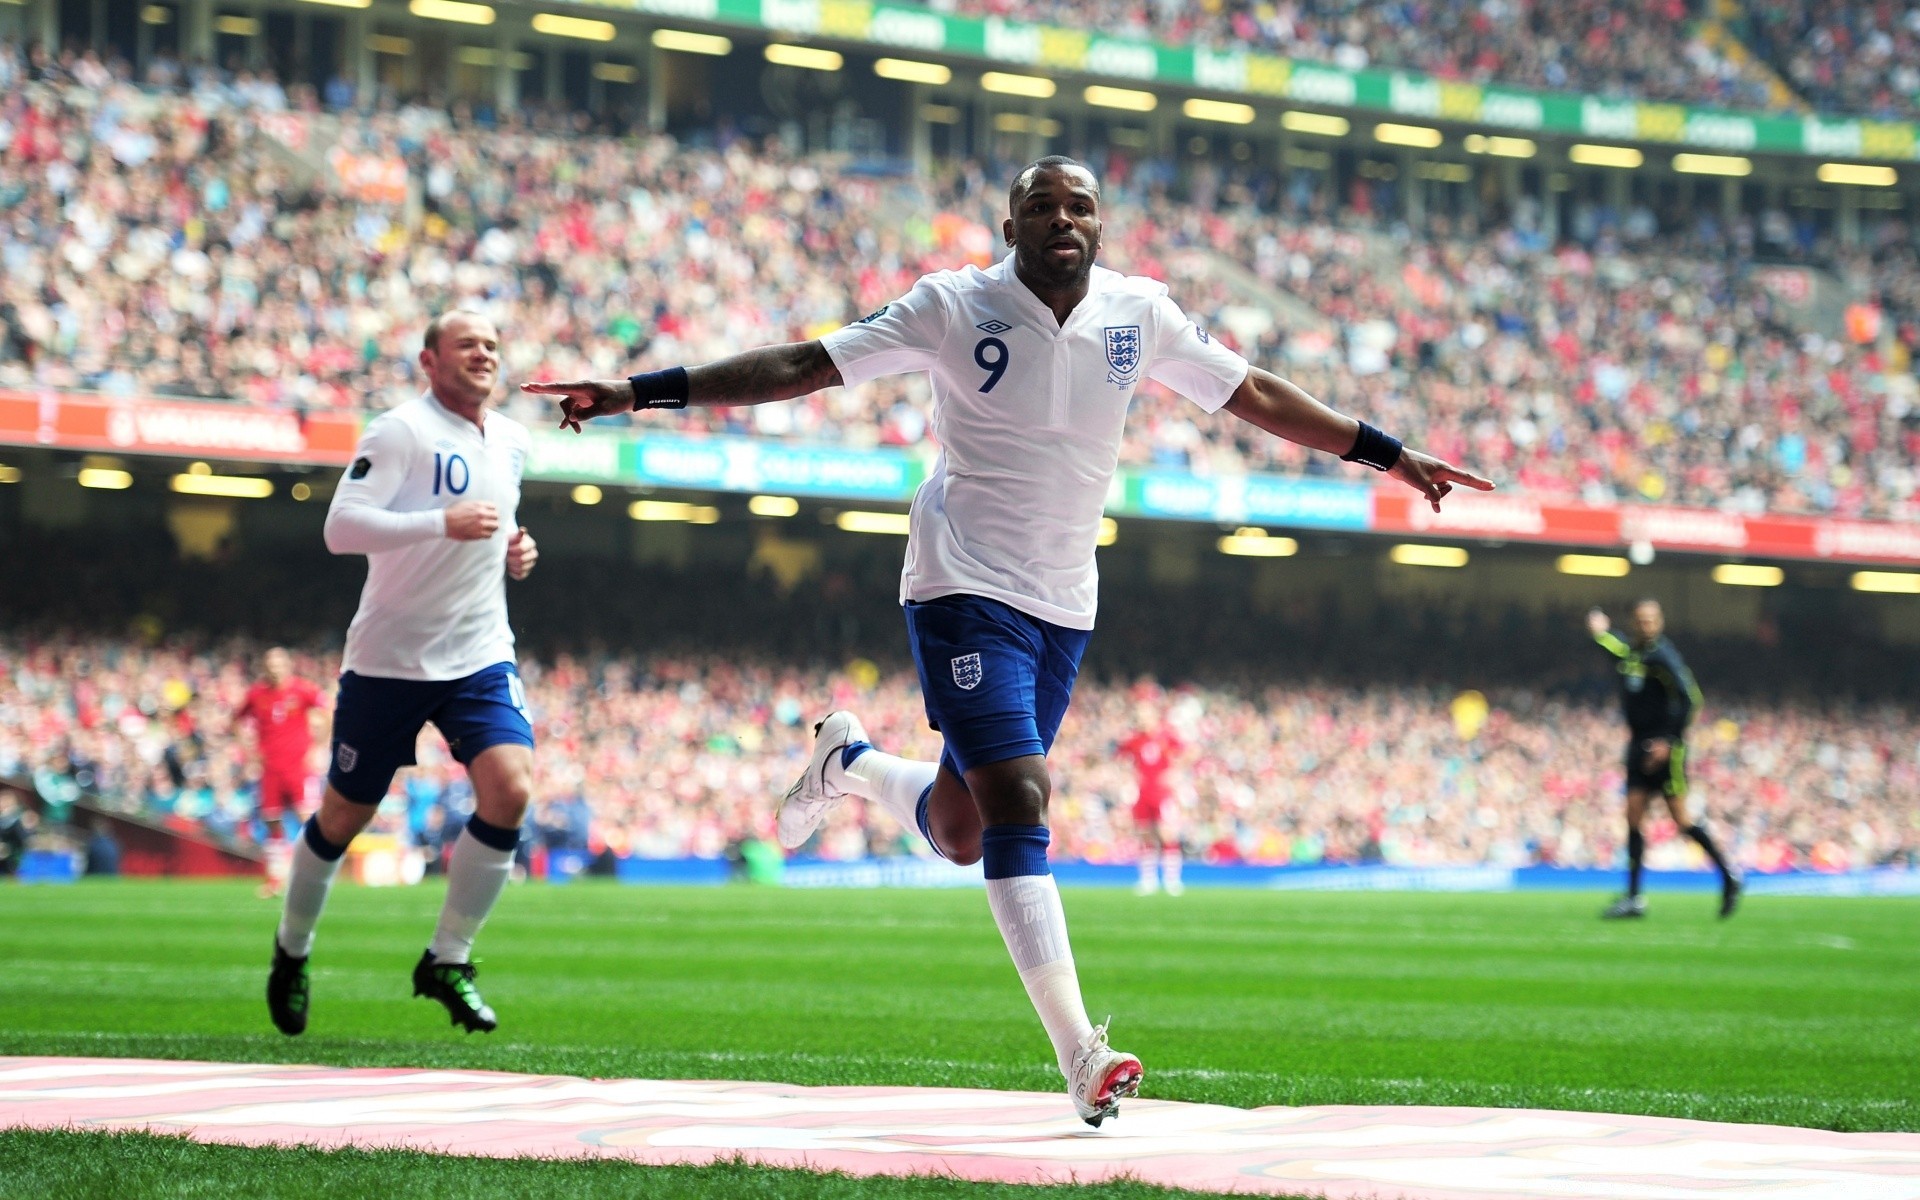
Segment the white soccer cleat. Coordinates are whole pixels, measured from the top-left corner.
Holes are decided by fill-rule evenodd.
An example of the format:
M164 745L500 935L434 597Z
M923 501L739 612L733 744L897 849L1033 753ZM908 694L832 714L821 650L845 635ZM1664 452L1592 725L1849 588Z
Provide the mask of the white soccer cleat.
M1118 1117L1118 1100L1137 1095L1143 1074L1142 1064L1135 1055L1110 1049L1107 1039L1107 1023L1095 1027L1081 1042L1072 1057L1069 1078L1070 1095L1079 1118L1097 1129L1108 1117Z
M807 768L788 790L777 815L777 837L783 847L791 851L804 844L832 810L844 800L847 793L833 787L826 778L837 755L849 745L869 740L858 718L846 711L834 711L815 727L816 745Z

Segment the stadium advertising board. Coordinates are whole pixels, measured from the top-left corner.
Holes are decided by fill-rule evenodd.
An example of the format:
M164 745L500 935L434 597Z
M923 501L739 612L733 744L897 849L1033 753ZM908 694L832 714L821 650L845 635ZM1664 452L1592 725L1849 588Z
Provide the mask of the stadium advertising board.
M298 412L219 402L105 398L53 392L0 391L0 443L125 453L344 466L349 460L361 425L357 414Z
M1672 104L1647 103L1445 80L1411 72L1341 68L1238 49L1215 50L1103 35L1097 31L946 15L923 8L838 0L585 0L601 7L632 9L660 16L748 26L784 33L868 43L876 46L973 57L1034 68L1232 93L1322 107L1367 109L1408 116L1551 134L1681 145L1734 153L1763 152L1861 159L1912 160L1920 157L1920 130L1908 123L1749 113Z
M1642 541L1658 549L1798 560L1920 565L1920 524L1734 513L1665 507L1582 505L1505 492L1486 495L1456 492L1437 515L1411 491L1346 480L1256 474L1199 476L1176 471L1121 469L1106 507L1115 516L1592 547L1623 547ZM915 452L885 447L854 449L774 442L738 436L629 435L597 430L582 435L533 430L528 479L746 493L773 492L830 499L908 502L927 473L927 458ZM361 428L362 414L279 410L228 402L107 398L49 391L0 390L0 444L103 452L345 467Z

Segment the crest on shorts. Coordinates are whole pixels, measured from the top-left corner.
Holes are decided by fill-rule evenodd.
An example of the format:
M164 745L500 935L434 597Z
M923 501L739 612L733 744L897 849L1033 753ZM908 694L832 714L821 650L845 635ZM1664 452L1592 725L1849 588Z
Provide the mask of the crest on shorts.
M964 690L973 690L981 683L983 676L983 667L980 654L976 652L952 658L951 665L955 685Z
M1110 368L1109 381L1121 385L1131 383L1141 361L1141 328L1137 325L1117 327L1106 327L1104 331L1106 359Z
M335 766L343 774L351 773L356 767L358 762L358 750L349 744L343 742L337 744L335 752Z

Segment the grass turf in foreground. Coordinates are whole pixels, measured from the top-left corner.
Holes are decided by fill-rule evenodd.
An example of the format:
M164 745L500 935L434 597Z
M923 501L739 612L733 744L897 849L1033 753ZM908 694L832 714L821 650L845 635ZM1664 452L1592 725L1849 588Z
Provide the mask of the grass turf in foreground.
M430 1196L440 1200L551 1200L554 1196L575 1200L876 1200L1183 1200L1209 1200L1198 1194L1127 1182L1057 1187L981 1184L948 1178L861 1177L762 1168L739 1162L703 1167L645 1167L609 1159L572 1160L451 1158L400 1150L319 1150L305 1147L255 1148L202 1145L183 1138L147 1135L0 1130L0 1194L49 1200L112 1200L125 1197L190 1199L233 1196L296 1200L389 1200L397 1196Z
M1436 1104L1583 1109L1858 1130L1920 1130L1920 904L1909 900L1751 898L1734 921L1716 922L1709 895L1656 895L1647 921L1600 923L1598 895L1299 894L1210 891L1142 899L1115 890L1069 890L1066 900L1085 992L1096 1016L1116 1013L1114 1042L1143 1056L1149 1096L1232 1104ZM254 899L247 884L111 881L54 889L0 889L0 1052L454 1067L599 1076L766 1079L808 1084L919 1084L1061 1091L1046 1045L978 892L627 888L597 884L513 889L481 938L481 986L503 1021L490 1038L453 1032L436 1006L409 999L408 972L433 927L441 889L337 889L316 948L313 1024L305 1038L284 1039L269 1028L261 997L277 905Z

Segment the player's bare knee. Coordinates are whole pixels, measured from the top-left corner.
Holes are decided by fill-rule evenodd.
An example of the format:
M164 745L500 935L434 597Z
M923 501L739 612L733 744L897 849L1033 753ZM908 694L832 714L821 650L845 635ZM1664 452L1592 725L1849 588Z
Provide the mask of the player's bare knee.
M315 817L321 836L331 843L341 846L349 844L370 822L378 808L378 804L361 804L348 799L330 786L326 791Z

